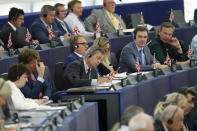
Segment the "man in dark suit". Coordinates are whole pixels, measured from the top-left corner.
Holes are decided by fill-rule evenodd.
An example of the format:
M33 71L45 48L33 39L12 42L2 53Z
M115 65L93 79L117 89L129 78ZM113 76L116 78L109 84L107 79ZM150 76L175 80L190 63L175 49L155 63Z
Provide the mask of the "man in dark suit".
M184 107L184 123L186 127L187 130L190 131L197 130L193 128L195 128L195 123L193 123L197 120L196 115L196 110L195 103L196 99L195 98L197 94L197 93L194 89L185 87L183 87L179 89L178 92L179 93L184 95L187 99L188 104Z
M23 63L25 65L31 70L32 74L28 77L28 81L27 82L23 88L21 88L21 90L25 97L35 99L49 99L51 95L52 91L51 90L51 83L49 83L49 81L45 80L47 79L45 78L49 76L43 76L45 75L45 66L43 62L38 62L39 57L40 59L38 52L37 52L34 50L27 48L23 50L22 50L18 57L19 63Z
M56 16L54 20L54 22L57 26L60 33L60 35L66 35L64 34L68 35L72 34L72 33L69 28L67 24L64 20L66 17L66 12L65 5L60 3L56 3L58 4L54 4L56 5L54 6L56 10Z
M123 49L121 53L120 60L120 64L119 62L120 68L120 72L127 72L132 73L137 71L136 66L136 62L138 58L140 65L140 71L149 71L153 70L153 57L151 54L149 49L146 44L147 43L148 35L148 30L144 27L140 27L142 26L138 27L134 30L134 42L131 42L126 45ZM168 67L165 65L161 65L158 63L156 63L155 66L155 68L163 68Z
M26 31L28 30L21 27L21 26L24 22L24 11L21 9L19 9L14 7L10 9L8 19L8 23L5 25L4 26L1 32L1 38L4 43L5 48L7 48L7 46L10 34L11 34L11 40L13 44L11 47L16 48L14 49L21 48L24 46L30 45L28 44L30 43L25 40L26 36ZM31 41L37 45L39 45L39 42L37 40L33 40ZM25 37L21 37L20 34L22 34L23 32L24 36Z
M155 131L181 131L184 127L183 121L184 115L184 111L180 108L174 105L170 105L166 107L162 113L160 119L155 120L154 127L155 125Z
M65 59L63 66L64 69L66 69L69 64L76 60L83 58L88 48L88 45L86 41L83 37L84 36L79 35L77 36L73 36L75 37L71 38L70 43L70 50L71 54Z
M103 58L104 52L102 49L98 48L91 47L86 53L84 59L77 60L70 64L66 69L64 73L64 77L66 82L65 81L67 88L86 86L93 86L99 84L101 84L105 82L110 82L110 80L106 77L99 77L99 79L95 69L100 63Z
M49 34L51 33L49 32L53 32L55 36L53 36L53 39L58 42L63 42L61 41L69 39L68 35L65 35L67 34L61 36L61 35L58 30L57 26L54 22L54 20L56 12L54 7L49 5L44 5L41 10L40 14L40 18L36 19L33 23L30 29L30 31L32 35L33 39L38 39L38 41L42 44L50 42L51 38L52 39Z
M115 11L115 1L113 0L103 0L103 9L96 9L92 10L92 13L86 18L84 23L85 23L86 30L91 32L95 32L96 31L96 27L97 21L99 22L101 29L104 33L114 33L118 31L120 24L122 27L122 29L126 29L126 26L124 22L121 18L121 17L114 13Z

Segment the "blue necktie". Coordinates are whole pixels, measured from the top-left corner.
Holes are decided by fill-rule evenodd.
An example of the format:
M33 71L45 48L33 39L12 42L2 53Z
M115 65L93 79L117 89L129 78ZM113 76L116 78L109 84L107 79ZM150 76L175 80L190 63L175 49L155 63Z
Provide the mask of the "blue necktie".
M141 65L143 65L144 64L143 59L143 49L140 49L139 53L140 57L140 61L139 59Z

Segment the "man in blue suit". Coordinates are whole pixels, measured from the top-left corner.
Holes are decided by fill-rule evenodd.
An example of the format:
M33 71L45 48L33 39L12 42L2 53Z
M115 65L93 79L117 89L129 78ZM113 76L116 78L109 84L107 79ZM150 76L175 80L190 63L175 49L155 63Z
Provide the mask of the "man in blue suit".
M66 35L64 34L68 35L72 34L72 33L69 28L67 24L64 20L66 17L66 12L65 5L60 3L56 3L58 4L54 4L56 5L54 6L56 11L56 18L55 16L54 22L57 26L60 33L60 35Z
M140 65L140 71L149 71L153 70L153 57L147 45L146 45L148 37L148 31L145 27L139 26L141 27L137 27L134 31L134 42L131 42L126 45L123 49L121 53L120 60L120 64L119 62L120 68L120 72L125 72L132 73L137 71L136 66L136 61L138 58ZM155 66L157 68L164 68L168 66L166 65L161 65L158 63L156 63Z
M87 45L85 38L84 40L83 36L79 35L77 36L73 36L75 37L71 38L70 43L70 49L71 53L65 60L63 66L64 69L66 69L69 64L76 60L83 58L83 57L85 54L88 48L88 43Z
M49 76L45 76L45 67L43 62L38 62L39 57L40 59L38 52L32 49L27 48L23 50L22 50L18 57L19 61L19 63L22 63L30 69L32 73L31 74L28 78L28 80L24 87L22 88L21 89L21 90L25 97L35 99L49 99L51 95L51 84L45 78Z
M57 37L56 35L53 39L58 42L63 42L61 41L66 40L70 38L66 35L62 35L59 33L57 25L54 22L54 20L56 12L54 7L49 5L44 5L41 10L40 14L40 18L36 19L33 23L30 29L30 31L32 35L33 39L37 39L41 44L46 43L48 43L50 40L49 34L51 31L54 32L55 35L57 31Z

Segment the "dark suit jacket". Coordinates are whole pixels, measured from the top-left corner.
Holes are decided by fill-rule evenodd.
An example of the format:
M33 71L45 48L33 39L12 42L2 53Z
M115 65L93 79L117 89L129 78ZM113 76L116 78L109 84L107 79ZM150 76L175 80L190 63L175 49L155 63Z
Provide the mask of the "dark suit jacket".
M39 95L41 91L43 95L44 96L48 96L50 98L52 91L51 93L51 89L50 85L46 79L44 77L45 81L43 83L37 80L38 74L37 72L32 72L36 79L36 80L35 84L32 79L29 77L28 76L28 81L22 89L21 87L21 90L25 97L35 99L39 99Z
M81 59L81 57L80 57L76 54L75 53L71 53L65 60L63 66L64 71L65 70L69 64L76 60Z
M91 86L91 82L92 80L91 79L93 79L97 79L98 77L95 69L92 69L91 71L91 75L90 75L91 77L92 78L90 79L88 79L87 78L85 70L84 63L82 59L78 60L77 60L70 64L66 69L64 73L64 77L66 84L65 86L68 88L78 87L87 86Z
M39 18L35 20L30 28L30 31L32 35L33 39L34 39L38 40L41 44L48 43L49 41L49 33L43 22L42 22L40 18ZM50 24L52 25L52 29L50 29L54 32L59 32L58 29L55 23ZM58 33L57 37L55 37L55 41L60 42L61 42L60 37L60 33Z
M21 47L29 45L25 40L26 29L23 28L25 27L22 27L18 29L15 31L13 30L11 26L7 23L7 24L3 26L3 28L1 32L1 38L0 38L4 43L5 48L7 48L8 41L10 33L11 31L11 38L13 45L10 47L14 47L15 49L19 48L23 48ZM24 34L24 37L21 37L21 34ZM24 31L25 29L25 33Z
M164 128L162 123L161 120L157 119L154 121L154 123L155 131L165 131L165 128Z
M55 17L54 22L56 25L58 29L61 36L65 35L67 33L62 26L60 22L61 21L58 21ZM68 33L72 34L72 33L69 28L66 22L64 20L64 23L68 31Z
M133 42L131 42L127 44L123 49L121 53L119 64L120 68L120 72L128 72L130 73L137 72L136 65L136 61L137 57L140 58L138 50L136 44ZM152 64L153 62L153 57L150 52L149 48L145 45L143 49L145 57L146 65L140 65L140 71L149 71L153 70Z

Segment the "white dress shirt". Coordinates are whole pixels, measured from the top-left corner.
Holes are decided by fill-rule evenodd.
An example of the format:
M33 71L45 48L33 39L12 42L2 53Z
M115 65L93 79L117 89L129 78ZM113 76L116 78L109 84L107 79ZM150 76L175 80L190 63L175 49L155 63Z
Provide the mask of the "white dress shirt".
M8 23L12 28L15 32L16 31L16 27L8 21Z
M143 61L142 59L144 65L146 65L145 55L143 51L142 53L142 57ZM136 46L138 50L139 53L141 49L142 51L143 49L144 48L140 48L136 43Z
M196 59L197 59L197 33L193 38L191 44L191 48L194 54L193 58Z
M85 61L84 59L84 66L86 74L87 74L89 68L86 62ZM91 84L91 86L93 86L97 85L97 79L92 79ZM90 79L91 77L91 68L90 70Z
M11 92L11 97L13 104L15 108L15 109L20 110L38 109L50 109L50 106L41 106L35 102L36 100L37 99L33 100L35 99L25 98L25 97L18 87L15 85L16 84L10 81L8 81L6 82L10 85L12 93Z
M75 14L71 12L70 12L67 17L66 17L64 21L66 22L72 32L73 32L73 31L76 26L79 31L79 34L81 35L94 34L90 32L87 32L85 29L84 23L82 23L79 19L79 17Z
M121 125L121 127L116 131L129 131L129 127L125 125Z

